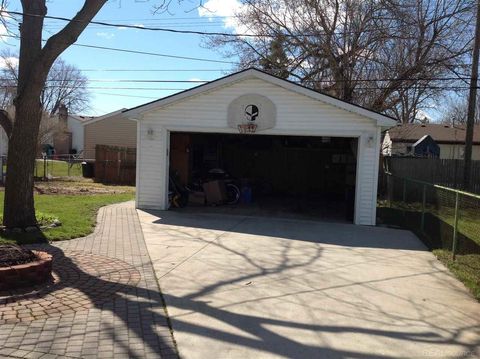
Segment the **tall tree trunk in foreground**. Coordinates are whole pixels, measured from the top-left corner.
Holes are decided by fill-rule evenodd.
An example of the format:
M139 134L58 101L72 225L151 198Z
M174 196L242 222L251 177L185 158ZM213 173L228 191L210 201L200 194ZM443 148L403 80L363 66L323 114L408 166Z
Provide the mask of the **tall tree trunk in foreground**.
M22 228L36 224L33 193L33 185L34 165L37 146L37 141L42 111L40 100L41 92L44 87L49 72L54 62L63 51L76 41L78 37L106 2L108 0L85 0L83 7L69 23L61 30L50 38L42 49L42 33L44 17L47 13L46 0L22 0L23 18L20 30L21 37L20 44L19 67L17 95L14 101L15 109L15 121L8 122L5 118L5 113L0 114L0 123L9 137L9 143L4 208L4 225L8 228L18 227Z

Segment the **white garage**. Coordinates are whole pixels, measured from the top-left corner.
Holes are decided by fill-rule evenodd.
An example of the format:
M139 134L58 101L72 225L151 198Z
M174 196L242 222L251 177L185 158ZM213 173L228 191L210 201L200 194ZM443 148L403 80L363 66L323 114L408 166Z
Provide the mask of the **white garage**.
M254 192L253 201L265 206L274 205L294 211L312 211L321 217L345 212L345 218L356 224L375 226L377 186L381 132L397 123L394 119L314 91L254 69L248 69L177 94L125 111L123 116L137 121L137 187L136 202L137 208L166 210L169 206L169 173L174 169L186 184L199 172L214 167L226 167L232 176L253 183ZM269 187L268 193L258 190L257 194L254 189Z

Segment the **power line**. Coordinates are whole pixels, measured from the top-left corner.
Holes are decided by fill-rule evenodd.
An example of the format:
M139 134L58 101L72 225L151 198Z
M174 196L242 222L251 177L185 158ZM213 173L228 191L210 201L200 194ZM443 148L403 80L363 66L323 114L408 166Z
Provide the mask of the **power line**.
M93 20L88 22L88 24L92 24L101 25L106 27L125 28L150 31L154 31L184 34L191 34L209 36L241 37L260 38L274 38L278 35L272 34L264 34L260 35L254 34L237 34L221 32L208 32L192 30L180 30L168 28L154 27L150 27L138 25L122 24L117 24ZM85 23L85 21L78 20L57 16L32 14L14 11L0 10L0 13L4 13L12 15L35 17L38 17L69 22ZM290 34L292 33L282 34L285 37L317 37L321 33L326 34L325 30L314 34ZM358 34L358 32L352 31L349 32L335 31L334 34ZM391 30L399 30L404 29L404 26L399 25L398 27L387 27ZM378 31L377 29L373 30L366 30L366 29L361 32L373 32Z
M157 53L147 52L143 51L109 47L103 46L91 45L85 44L73 43L72 46L97 49L103 50L137 54L152 56L171 58L186 60L195 61L215 63L221 63L226 64L239 65L240 63L238 62L219 60L210 59L194 57ZM21 39L21 36L15 35L6 34L4 35L0 35L0 37L8 37L17 39ZM151 71L149 70L110 70L113 71ZM97 70L93 69L88 71L109 71L107 70ZM177 71L175 70L154 70L157 71ZM203 71L218 71L216 70L200 70ZM196 71L194 70L181 70L184 71ZM41 41L45 42L48 40L43 40ZM463 64L464 67L467 64ZM223 70L217 70L220 71L225 71ZM461 79L459 78L453 78L456 79ZM0 9L0 13L2 12Z
M106 47L102 46L90 45L74 43L73 45L79 47L99 49L119 52L139 54L153 56L170 58L186 60L195 61L209 62L213 63L236 64L238 63L228 61L220 60L207 59L203 58L191 57L175 55L156 53L141 51L116 48Z
M131 95L119 94L100 92L96 92L93 94L100 95L118 96L123 97L137 98L148 99L156 99L159 97L145 96Z
M146 87L122 87L94 86L83 86L80 88L91 90L99 89L104 90L128 90L151 91L181 91L186 90L192 88L168 88ZM403 90L426 89L449 90L466 90L472 88L469 86L441 86L422 85L413 87L400 86L395 88L395 90ZM372 86L368 87L364 86L358 87L358 86L354 88L357 90L378 90L387 89L390 87L384 86ZM44 88L62 88L71 89L76 87L61 85L48 85ZM17 86L0 86L0 89L12 89ZM480 86L476 86L477 90Z
M166 21L187 20L198 20L198 18L196 17L170 17L168 18L140 18L118 19L98 19L98 21L105 21L105 22L114 20L115 21L137 21L135 22L142 21ZM237 18L240 16L236 15L216 15L212 14L207 17L210 18Z
M227 72L231 70L225 69L80 69L81 72Z
M310 83L326 83L331 84L347 82L353 83L358 82L400 82L409 81L413 82L420 81L444 81L467 80L467 77L432 77L428 78L383 78L361 79L362 78L347 80L341 80L343 79L335 80L332 79L328 80L310 80L305 82ZM85 82L116 83L197 83L201 84L210 82L210 80L198 80L194 79L190 80L157 79L156 79L86 79ZM78 79L48 79L47 82L78 82ZM16 81L16 78L0 78L0 81Z
M138 54L151 56L171 58L185 60L206 62L228 64L237 64L239 63L229 61L209 59L203 58L182 56L176 55L148 52L144 51L124 49L120 48L116 48L101 46L73 43L72 46L105 50L118 52ZM21 39L21 36L4 34L6 35L0 35L0 37L8 37L12 38ZM45 42L48 40L43 40L41 41Z

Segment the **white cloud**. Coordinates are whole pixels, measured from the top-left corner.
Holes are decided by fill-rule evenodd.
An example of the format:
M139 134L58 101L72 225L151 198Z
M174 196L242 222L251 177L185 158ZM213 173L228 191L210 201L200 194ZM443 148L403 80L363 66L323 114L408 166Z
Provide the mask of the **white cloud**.
M207 0L202 7L198 7L198 13L200 17L205 17L211 20L216 17L224 17L223 22L225 28L232 29L236 33L241 34L248 33L248 29L239 22L236 16L238 14L243 10L244 6L240 1L236 0Z
M0 58L0 69L5 69L3 68L11 67L16 68L18 65L19 60L15 57L9 57L5 58Z
M98 32L97 31L96 36L103 38L107 40L109 40L115 37L115 34L108 32Z
M138 31L139 30L134 28L123 26L121 26L116 29L120 31L129 30L134 30ZM145 28L145 25L140 23L138 24L132 24L130 25L129 23L129 26L133 26L138 27Z

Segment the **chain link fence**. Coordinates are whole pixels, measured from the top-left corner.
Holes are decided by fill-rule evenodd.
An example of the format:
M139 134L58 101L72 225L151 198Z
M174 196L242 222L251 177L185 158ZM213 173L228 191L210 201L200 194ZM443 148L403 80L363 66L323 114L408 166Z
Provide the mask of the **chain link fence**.
M51 180L56 178L71 177L82 177L82 166L83 158L76 155L64 155L62 156L56 155L54 156L43 156L36 159L34 174L36 178L44 180Z
M400 177L387 173L383 181L382 191L380 191L379 210L379 220L384 223L391 224L410 229L426 242L430 249L443 249L450 252L453 260L457 254L471 254L480 255L480 195L465 192L438 185L434 185L426 182Z

